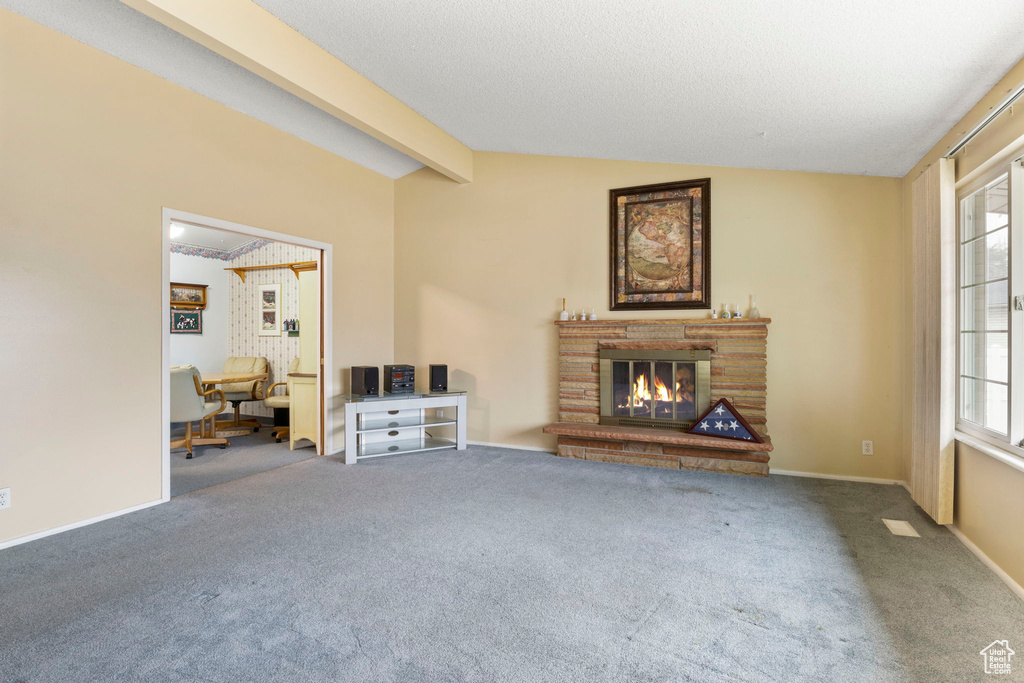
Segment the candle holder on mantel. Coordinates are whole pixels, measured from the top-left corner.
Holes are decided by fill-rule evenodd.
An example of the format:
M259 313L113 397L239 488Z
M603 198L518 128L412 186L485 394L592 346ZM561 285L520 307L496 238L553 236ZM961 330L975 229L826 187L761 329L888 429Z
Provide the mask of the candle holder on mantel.
M760 318L761 315L756 302L756 298L754 294L750 294L751 302L751 308L749 314L749 318Z

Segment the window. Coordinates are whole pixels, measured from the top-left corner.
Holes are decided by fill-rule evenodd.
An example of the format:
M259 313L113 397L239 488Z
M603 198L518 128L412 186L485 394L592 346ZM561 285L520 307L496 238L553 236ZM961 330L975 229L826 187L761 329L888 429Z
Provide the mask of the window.
M968 186L959 196L958 235L959 248L958 409L958 428L1002 443L1018 445L1024 436L1024 418L1024 399L1014 395L1024 392L1024 350L1020 343L1024 337L1024 320L1011 312L1012 285L1024 278L1024 266L1014 267L1013 254L1024 249L1019 208L1014 209L1014 200L1024 203L1024 192L1014 190L1021 185L1021 163L1017 161L989 176L979 185Z

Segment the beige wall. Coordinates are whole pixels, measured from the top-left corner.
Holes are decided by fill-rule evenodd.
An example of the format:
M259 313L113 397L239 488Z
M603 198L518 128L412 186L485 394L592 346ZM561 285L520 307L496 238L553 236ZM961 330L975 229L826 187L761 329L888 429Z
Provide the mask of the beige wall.
M956 451L956 485L954 493L954 525L1020 585L1024 587L1024 536L1021 532L1021 522L1024 518L1024 473L1009 466L965 444L958 444Z
M1 413L7 426L0 455L0 486L11 488L13 507L0 513L0 542L158 499L161 482L161 207L169 207L335 244L334 358L336 366L391 362L393 343L393 181L9 12L0 9L0 223L4 246L0 253L0 278L4 291L0 357L4 387ZM75 411L61 408L73 396Z
M608 190L612 188L711 176L712 300L746 305L754 292L763 314L772 318L768 343L768 428L776 447L771 464L775 469L899 479L902 322L900 230L901 224L900 179L488 153L475 153L473 184L457 185L426 168L396 181L396 361L416 364L449 363L452 387L470 389L470 440L552 449L553 439L541 433L541 427L556 420L556 333L553 323L564 295L570 308L596 307L599 317L608 318ZM708 316L708 311L617 312L614 318ZM862 438L875 441L875 456L860 456Z
M1014 531L1007 533L1007 524L1024 518L1024 473L960 443L957 447L954 501L954 524L977 546L1020 584L1024 585L1024 534ZM1014 87L1024 81L1024 59L1008 71L992 90L925 155L903 179L904 209L904 285L907 308L913 305L911 245L911 184L923 169L938 159ZM1019 103L1015 112L1003 115L956 156L956 177L958 182L968 182L985 168L993 158L1005 157L1006 153L1024 145L1024 117ZM911 413L910 395L911 369L915 360L915 347L906 344L904 365L907 390L904 396L905 424L909 424ZM904 471L910 468L910 428L903 432ZM904 332L906 340L911 338L910 320L908 315Z

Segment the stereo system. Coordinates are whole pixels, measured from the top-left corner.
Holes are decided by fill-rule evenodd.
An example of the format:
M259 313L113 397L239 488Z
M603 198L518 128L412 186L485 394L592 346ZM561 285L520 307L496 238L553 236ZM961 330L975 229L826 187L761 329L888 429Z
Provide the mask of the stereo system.
M351 394L357 396L378 396L380 391L379 374L379 368L375 366L353 366L351 369Z
M431 364L429 367L429 392L448 392L448 378L447 365Z
M384 366L383 387L384 392L390 394L415 394L415 366L395 364ZM351 395L361 397L379 396L381 387L380 368L373 366L351 366ZM447 365L431 364L429 368L429 393L442 393L448 391L448 372Z
M410 394L415 392L415 367L408 365L384 365L384 392L392 394Z

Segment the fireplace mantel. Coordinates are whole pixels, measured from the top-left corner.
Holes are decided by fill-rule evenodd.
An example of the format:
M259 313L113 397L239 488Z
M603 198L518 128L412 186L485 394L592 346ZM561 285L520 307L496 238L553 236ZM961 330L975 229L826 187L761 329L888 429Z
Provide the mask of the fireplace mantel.
M773 448L767 435L766 400L767 332L770 318L712 319L611 319L555 322L559 333L559 422L548 426L544 431L558 436L558 455L567 457L674 468L712 470L764 476L768 474L768 454ZM744 443L721 439L700 438L678 431L650 428L620 428L600 425L599 370L599 349L666 350L707 349L711 351L711 401L728 398L766 442L760 449L750 449Z
M731 318L727 319L695 318L683 318L681 319L614 319L553 321L555 325L561 327L593 327L630 325L641 326L716 325L729 325L734 326L748 324L757 324L766 325L772 322L771 318Z

